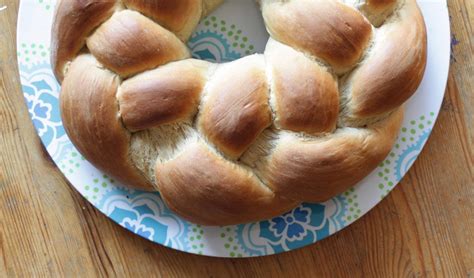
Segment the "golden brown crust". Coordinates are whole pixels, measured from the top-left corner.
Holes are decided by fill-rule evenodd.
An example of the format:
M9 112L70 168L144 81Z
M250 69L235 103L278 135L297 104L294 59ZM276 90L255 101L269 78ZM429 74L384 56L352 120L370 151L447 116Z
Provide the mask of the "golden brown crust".
M86 37L98 26L104 21L112 15L116 1L114 0L90 0L76 1L64 0L59 2L56 8L52 30L51 51L51 62L56 77L60 82L64 77L64 67L66 63L71 61L79 53L80 49L84 46Z
M70 138L82 154L98 168L131 186L149 190L157 188L170 208L190 221L208 225L229 225L273 217L292 208L302 201L325 201L360 181L382 161L392 147L402 120L402 104L415 90L421 79L426 61L426 32L421 14L414 0L361 0L354 4L359 11L339 1L313 0L260 0L265 21L272 36L263 55L253 55L222 65L189 59L189 53L184 43L199 18L217 6L222 0L187 0L165 1L126 0L118 1L63 0L58 7L53 30L52 47L52 62L59 79L65 76L60 97L63 123Z
M368 43L371 36L371 25L361 14L352 8L337 1L315 0L286 1L262 0L262 10L266 25L269 32L273 38L295 48L303 50L311 55L323 60L333 66L336 72L344 72L353 67L358 61L362 55Z
M126 184L132 184L138 188L146 190L154 190L153 185L149 184L141 173L133 166L128 156L130 139L130 135L122 126L118 117L118 109L115 96L119 83L119 78L108 71L101 69L96 60L90 55L80 55L72 62L68 74L63 81L60 100L62 121L68 135L71 140L84 157L109 175Z
M175 35L137 12L126 10L115 14L98 28L91 37L87 38L87 46L93 55L103 64L115 72L123 76L127 76L168 63L172 61L184 59L189 57L189 53L186 47Z
M203 16L206 16L212 12L220 5L225 1L223 0L203 0Z
M292 48L271 40L270 40L265 51L266 58L272 69L272 90L275 94L276 122L281 128L298 132L300 131L312 134L324 132L329 132L335 129L339 110L339 94L336 81L330 73L313 61L303 55Z
M202 1L200 0L175 0L171 1L167 0L156 0L152 1L148 0L122 0L127 7L138 11L160 23L164 27L176 34L181 40L185 41L189 37L199 21L203 12Z
M262 56L254 55L230 63L221 67L213 77L213 81L208 88L208 98L205 102L202 109L202 114L199 121L199 125L202 132L216 147L231 157L237 157L241 155L264 129L271 124L271 111L269 105L268 94L269 90L266 78L265 67Z
M386 10L394 6L397 2L397 0L367 0L366 3L366 5L370 12L381 12Z
M426 65L427 51L426 31L421 13L414 0L407 0L405 5L398 12L399 21L386 23L378 30L375 45L361 67L355 71L349 82L350 86L350 102L348 106L350 110L350 117L359 118L366 118L384 114L400 106L416 91L422 79Z
M392 13L397 7L400 2L405 0L363 0L358 4L358 8L375 27L379 27Z
M346 128L324 138L307 141L294 137L282 139L270 160L266 178L270 187L278 194L292 199L310 202L319 202L324 201L346 190L358 182L372 171L388 154L392 147L398 133L404 112L400 109L384 120L365 129Z
M179 156L166 163L158 163L156 167L156 175L160 192L167 205L183 217L193 222L209 225L223 225L243 223L264 219L286 212L295 206L298 202L280 198L263 185L259 181L251 172L226 161L214 153L203 142L197 142L188 145Z
M121 116L125 125L129 130L134 131L142 130L165 124L169 124L181 120L189 119L196 113L200 101L200 97L206 81L206 74L209 63L197 60L184 60L169 64L151 71L145 72L123 82L118 94Z

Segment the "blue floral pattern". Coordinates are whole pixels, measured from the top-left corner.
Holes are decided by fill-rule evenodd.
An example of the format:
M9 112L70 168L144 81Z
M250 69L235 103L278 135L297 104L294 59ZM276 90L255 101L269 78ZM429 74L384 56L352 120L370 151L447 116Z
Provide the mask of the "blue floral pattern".
M182 220L171 212L164 204L159 195L160 194L120 189L116 188L105 195L97 206L108 216L124 227L133 232L148 239L166 246L178 249L185 249L185 240L188 223Z
M281 216L276 217L272 219L255 223L240 225L237 232L237 236L239 243L246 253L258 256L260 255L278 253L304 246L310 243L324 238L345 226L344 214L346 213L347 203L344 197L339 196L324 203L316 204L303 204L289 212Z
M231 46L227 38L221 34L215 32L209 31L202 31L195 34L190 38L188 44L193 54L194 58L208 61L213 62L227 62L235 60L241 57L241 54L237 52L232 50Z
M400 181L405 174L406 174L417 158L426 142L427 141L431 131L431 129L428 129L419 137L415 143L408 146L399 156L396 162L395 167L395 177L397 181Z
M289 241L300 240L306 235L308 229L307 228L310 223L310 218L309 216L311 212L309 208L301 207L297 207L292 211L278 217L276 217L270 220L269 230L277 237L286 237Z
M145 225L140 223L144 220L141 216L140 219L132 219L127 217L122 220L123 221L118 224L120 224L127 229L138 235L150 240L154 240L155 230L153 227L148 227Z
M56 140L64 136L65 132L61 122L58 97L59 86L52 72L49 64L44 63L31 67L21 66L21 76L22 88L29 112L35 127L45 146L48 147Z

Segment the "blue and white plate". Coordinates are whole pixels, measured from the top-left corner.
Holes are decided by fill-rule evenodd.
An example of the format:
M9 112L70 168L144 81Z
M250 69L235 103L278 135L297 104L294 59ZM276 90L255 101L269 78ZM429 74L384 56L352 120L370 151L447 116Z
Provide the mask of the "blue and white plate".
M383 163L355 187L325 203L313 204L304 204L282 216L260 222L234 226L209 227L192 224L182 219L167 208L158 194L130 190L96 169L82 157L69 140L62 125L59 110L58 95L60 88L52 73L49 57L50 43L50 32L55 4L55 0L22 0L20 6L18 25L17 53L23 93L36 130L47 150L59 168L74 187L97 208L120 225L139 235L157 243L185 252L222 257L245 257L266 255L284 252L311 244L339 231L361 217L383 199L397 184L413 164L428 138L437 117L443 97L447 79L450 55L449 17L445 0L419 0L428 28L428 65L423 81L418 91L408 103L406 117L396 145ZM217 62L230 61L255 52L262 52L268 37L259 12L252 0L233 0L227 2L215 12L203 20L189 42L194 57Z

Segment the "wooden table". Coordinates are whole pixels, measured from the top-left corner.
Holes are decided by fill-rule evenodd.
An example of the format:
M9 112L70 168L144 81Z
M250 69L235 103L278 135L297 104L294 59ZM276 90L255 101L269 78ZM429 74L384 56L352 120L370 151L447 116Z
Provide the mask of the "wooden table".
M134 235L115 224L99 212L77 193L57 169L42 146L30 120L20 88L17 72L15 41L18 4L16 0L0 0L0 21L0 247L0 277L40 275L69 276L73 274L86 276L154 274L165 277L181 276L205 276L214 277L243 276L247 277L284 274L295 277L316 276L374 276L378 277L399 276L423 276L474 277L474 191L473 166L474 52L474 0L451 0L449 6L452 22L453 55L446 95L438 121L421 156L399 186L373 210L350 227L323 241L302 249L274 256L250 259L224 259L195 256L168 249Z

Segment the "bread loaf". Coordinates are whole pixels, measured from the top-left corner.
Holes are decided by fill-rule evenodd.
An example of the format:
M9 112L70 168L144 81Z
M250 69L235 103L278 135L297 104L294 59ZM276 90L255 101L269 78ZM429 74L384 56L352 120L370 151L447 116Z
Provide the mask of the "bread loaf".
M199 21L220 4L221 0L62 0L56 8L52 32L52 64L57 78L62 84L60 96L62 120L68 135L82 155L100 169L132 188L159 192L169 208L192 222L208 225L229 225L271 218L292 209L302 202L321 202L343 192L369 174L389 153L397 136L403 116L403 103L414 93L421 81L426 63L426 32L423 18L415 0L260 0L259 4L270 37L264 53L251 55L225 64L218 64L192 59L185 43Z

